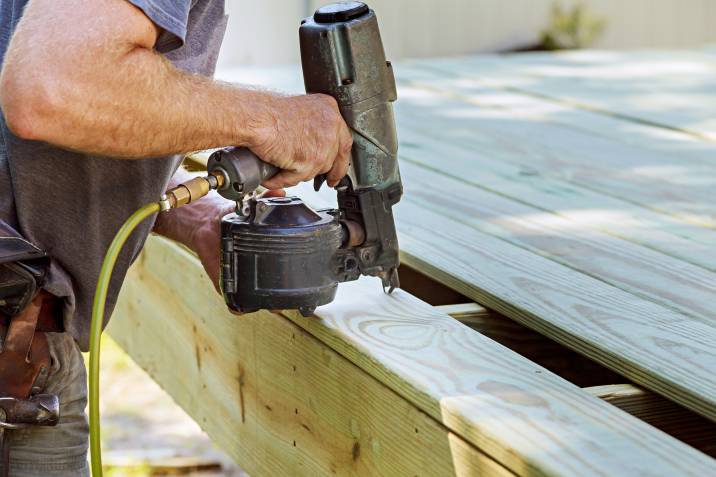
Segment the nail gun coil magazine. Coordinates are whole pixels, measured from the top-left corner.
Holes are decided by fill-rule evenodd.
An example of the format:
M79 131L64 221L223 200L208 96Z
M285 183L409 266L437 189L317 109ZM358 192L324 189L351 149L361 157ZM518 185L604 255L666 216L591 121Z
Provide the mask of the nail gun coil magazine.
M327 211L314 211L297 198L275 198L251 199L247 216L232 214L222 221L222 290L227 304L230 308L244 312L250 312L262 309L297 309L306 314L311 314L315 308L333 301L338 283L337 272L340 265L337 253L343 241L342 227L337 219Z

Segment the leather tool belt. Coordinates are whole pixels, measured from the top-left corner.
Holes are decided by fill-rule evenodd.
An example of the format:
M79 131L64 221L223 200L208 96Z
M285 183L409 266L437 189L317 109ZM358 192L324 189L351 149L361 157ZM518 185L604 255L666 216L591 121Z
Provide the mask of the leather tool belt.
M0 314L0 336L4 336L3 345L0 354L0 397L25 398L42 392L51 366L51 360L48 342L45 332L62 332L61 317L61 308L56 298L41 290L23 311L12 317Z
M53 426L59 422L59 399L56 395L42 394L48 378L52 362L46 333L62 331L62 307L57 299L41 289L49 267L49 259L43 251L23 238L12 228L0 219L0 450L0 477L8 477L9 470L10 449L7 432L28 426Z
M0 219L0 339L0 398L26 399L42 392L51 366L49 347L45 333L62 331L62 310L61 303L41 288L49 266L49 259L44 252L23 238L12 228ZM4 406L0 406L1 413Z

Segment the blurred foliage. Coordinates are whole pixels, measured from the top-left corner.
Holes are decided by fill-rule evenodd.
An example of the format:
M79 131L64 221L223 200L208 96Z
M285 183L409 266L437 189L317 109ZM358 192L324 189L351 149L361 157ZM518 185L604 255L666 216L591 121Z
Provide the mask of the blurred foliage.
M604 32L606 25L605 18L592 13L588 9L585 4L579 3L570 8L565 8L560 3L553 4L550 20L550 24L540 35L540 48L546 50L576 49L588 47L594 43Z

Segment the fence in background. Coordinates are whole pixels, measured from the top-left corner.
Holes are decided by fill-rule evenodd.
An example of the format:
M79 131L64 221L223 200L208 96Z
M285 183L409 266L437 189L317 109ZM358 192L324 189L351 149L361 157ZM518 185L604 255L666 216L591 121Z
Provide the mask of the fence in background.
M548 23L552 0L367 0L378 14L389 58L422 57L503 50L535 42L540 32ZM676 48L695 47L716 41L716 0L585 0L591 11L607 19L606 31L595 47L624 49L635 48ZM231 18L220 60L222 67L249 64L264 65L299 62L297 34L299 19L309 15L319 5L330 0L226 0L228 13ZM575 0L562 0L563 5L575 4Z

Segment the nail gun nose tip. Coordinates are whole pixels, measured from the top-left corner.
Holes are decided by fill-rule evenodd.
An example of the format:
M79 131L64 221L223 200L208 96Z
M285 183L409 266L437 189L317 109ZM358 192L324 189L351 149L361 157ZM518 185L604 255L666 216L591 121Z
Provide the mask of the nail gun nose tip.
M299 311L303 317L309 317L313 315L315 311L316 307L301 307L303 308L299 308Z

